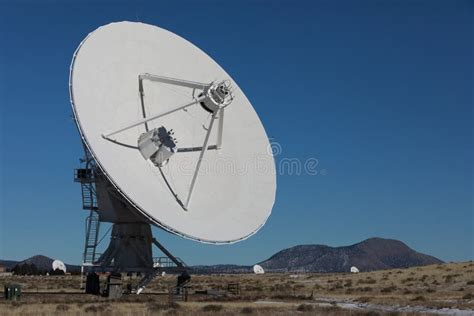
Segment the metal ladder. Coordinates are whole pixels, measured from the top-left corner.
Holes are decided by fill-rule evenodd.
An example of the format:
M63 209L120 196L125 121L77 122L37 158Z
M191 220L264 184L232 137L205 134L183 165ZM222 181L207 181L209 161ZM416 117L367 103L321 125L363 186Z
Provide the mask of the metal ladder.
M96 250L99 234L100 222L98 212L97 214L98 207L95 183L96 180L95 175L95 168L87 163L86 168L80 169L76 169L74 179L81 184L82 208L91 212L86 219L85 244L83 255L83 266L91 266L95 263Z
M98 209L96 196L95 190L95 186L93 182L89 183L81 182L81 189L82 197L83 209L86 210L96 210Z
M99 228L100 224L99 220L99 216L97 212L91 209L90 214L86 219L86 235L85 246L83 256L83 265L92 266L96 260L95 255L96 257L96 250L99 232Z

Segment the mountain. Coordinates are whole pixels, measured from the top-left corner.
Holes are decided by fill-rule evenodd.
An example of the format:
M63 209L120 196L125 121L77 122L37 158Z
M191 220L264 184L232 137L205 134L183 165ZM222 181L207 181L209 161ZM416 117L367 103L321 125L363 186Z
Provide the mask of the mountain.
M54 260L48 257L41 255L34 255L36 256L31 257L20 262L17 264L34 264L38 269L39 270L49 271L52 267L52 263Z
M355 266L361 271L367 271L396 268L403 268L442 263L442 261L434 257L417 252L402 242L397 240L378 238L371 238L353 245L340 247L331 247L324 245L301 245L282 250L260 264L266 271L281 272L317 272L321 273L340 272L349 272L351 266Z
M353 245L340 247L332 247L324 245L300 245L282 250L259 264L268 272L317 272L321 273L342 272L349 272L351 266L355 266L361 271L367 271L396 268L403 268L442 263L442 261L434 257L417 252L402 242L397 240L377 238L371 238ZM253 273L252 266L221 264L222 265L194 266L190 267L190 272L196 274L220 274L243 273ZM0 260L0 264L10 269L18 263L33 263L41 270L50 271L53 258L37 255L20 262ZM68 272L80 272L80 266L66 265Z
M229 274L246 273L250 273L254 270L252 270L252 266L246 266L227 264L222 264L218 265L202 265L189 267L191 268L191 273L198 274Z
M36 255L22 261L0 260L0 265L5 266L10 271L14 266L18 265L27 264L34 264L39 270L44 271L50 271L52 268L52 263L54 259L41 255ZM66 268L68 272L76 272L80 271L80 266L66 264Z
M15 266L18 262L19 261L7 260L0 260L0 266L2 266L9 270Z

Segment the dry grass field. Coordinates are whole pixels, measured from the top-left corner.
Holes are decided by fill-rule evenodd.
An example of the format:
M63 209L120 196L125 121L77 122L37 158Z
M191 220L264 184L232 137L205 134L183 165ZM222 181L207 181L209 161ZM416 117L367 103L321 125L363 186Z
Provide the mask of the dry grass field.
M127 295L118 300L110 300L106 298L82 294L78 290L79 276L8 276L0 277L0 285L11 282L20 283L25 293L20 301L15 302L0 300L0 314L17 315L81 315L85 314L106 315L236 315L244 314L267 315L309 314L314 315L375 315L382 314L397 315L430 314L474 315L474 262L466 262L353 274L340 273L336 274L274 274L256 275L250 274L228 275L193 275L188 302L170 302L166 291L176 282L175 275L156 278L142 295ZM240 287L240 294L231 294L226 292L229 283L238 283ZM207 290L213 294L195 294L193 292Z

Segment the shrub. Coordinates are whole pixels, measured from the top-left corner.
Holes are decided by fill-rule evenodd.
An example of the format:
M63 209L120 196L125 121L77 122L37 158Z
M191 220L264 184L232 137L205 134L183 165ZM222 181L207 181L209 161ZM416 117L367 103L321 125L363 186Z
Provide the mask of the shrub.
M60 304L56 306L56 311L67 311L69 310L69 306L68 305Z
M402 280L401 279L401 283L404 283L402 284L409 282L414 281L414 278L410 277L407 278Z
M355 290L357 290L363 292L368 292L372 291L372 288L367 286L368 287L360 287Z
M313 311L314 307L312 305L308 304L301 304L297 307L297 311L306 312L308 312Z
M474 297L474 295L472 293L469 293L465 294L462 298L462 299L469 300L473 299Z
M371 301L371 298L366 296L362 297L361 297L356 300L360 302L362 303L366 303Z
M89 313L97 313L106 312L108 309L109 305L107 304L103 304L101 305L93 305L87 306L84 310L84 312Z
M370 316L376 316L381 315L380 313L373 311L369 311L367 312L363 315Z
M413 301L426 301L426 298L423 296L416 296L416 297L411 300Z
M222 305L210 304L211 305L206 305L201 309L205 312L217 312L222 310L223 308L223 306Z
M84 310L84 312L89 313L95 313L99 312L99 309L94 305L89 305L91 306L87 306Z
M367 279L361 279L356 283L361 284L375 284L376 282L376 280L370 277L365 278Z
M383 288L381 289L381 293L390 293L397 289L395 286L391 286L389 287Z
M241 313L244 314L252 314L254 311L255 310L251 307L244 307L243 309L242 307Z
M165 303L160 303L152 302L147 305L148 310L151 311L158 311L171 309L175 309L180 308L180 306L179 304L175 302Z

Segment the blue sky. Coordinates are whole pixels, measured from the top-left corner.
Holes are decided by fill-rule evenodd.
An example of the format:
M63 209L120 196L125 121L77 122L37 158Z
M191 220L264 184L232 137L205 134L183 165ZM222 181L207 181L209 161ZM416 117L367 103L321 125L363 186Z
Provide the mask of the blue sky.
M415 249L449 261L474 259L473 240L473 3L466 1L199 1L192 2L152 1L0 1L0 176L0 258L23 259L35 254L42 254L79 264L83 247L85 211L81 210L80 187L73 182L73 169L79 166L82 149L76 128L71 118L68 90L68 71L73 52L84 37L100 25L123 20L141 21L169 29L191 41L209 54L233 76L257 110L269 136L283 149L277 157L277 164L286 158L305 160L316 157L326 175L279 175L277 197L272 215L264 228L248 240L229 246L205 245L183 239L155 229L155 234L170 250L190 264L230 263L251 264L265 259L280 249L299 244L348 245L373 236L400 239Z

